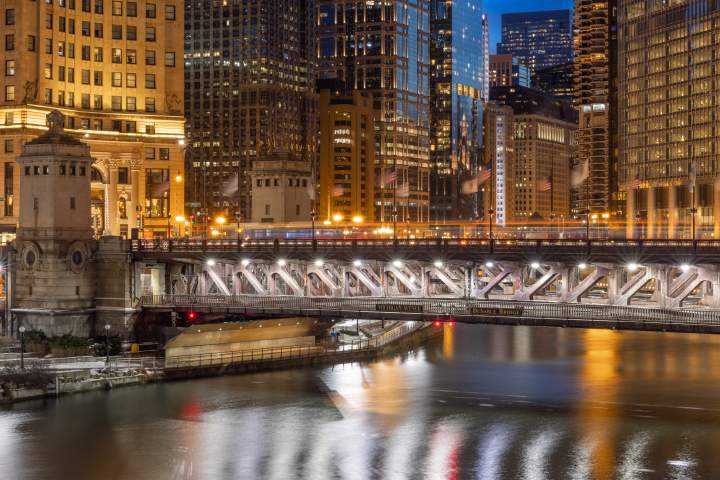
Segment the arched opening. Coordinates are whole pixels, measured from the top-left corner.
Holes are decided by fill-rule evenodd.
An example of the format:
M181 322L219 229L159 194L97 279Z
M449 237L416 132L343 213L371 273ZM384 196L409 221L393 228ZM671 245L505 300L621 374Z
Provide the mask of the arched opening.
M105 187L106 181L100 169L93 165L91 168L91 226L95 237L100 237L104 231L105 221Z

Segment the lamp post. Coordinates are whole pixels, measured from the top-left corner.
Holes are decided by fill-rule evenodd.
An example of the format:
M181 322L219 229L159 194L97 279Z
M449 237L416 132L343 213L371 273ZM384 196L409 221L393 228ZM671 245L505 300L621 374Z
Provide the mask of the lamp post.
M25 326L20 326L18 330L19 330L20 338L21 349L20 364L20 369L24 371L24 334L26 330Z
M106 366L109 366L110 362L110 347L109 336L110 328L111 328L109 324L106 324L104 327L106 335Z
M311 212L311 237L312 247L314 251L316 248L316 234L315 229L316 215L317 215L314 205L313 208Z

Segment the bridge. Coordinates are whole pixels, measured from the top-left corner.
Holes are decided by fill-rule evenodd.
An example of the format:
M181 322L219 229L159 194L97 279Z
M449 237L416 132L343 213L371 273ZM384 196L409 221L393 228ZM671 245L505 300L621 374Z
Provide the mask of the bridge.
M156 277L165 279L156 289L144 287L136 294L144 310L218 312L252 315L297 315L421 320L454 319L458 321L714 332L720 325L720 241L654 240L496 240L461 238L457 239L239 240L156 240L132 241L132 256L143 271L158 269Z

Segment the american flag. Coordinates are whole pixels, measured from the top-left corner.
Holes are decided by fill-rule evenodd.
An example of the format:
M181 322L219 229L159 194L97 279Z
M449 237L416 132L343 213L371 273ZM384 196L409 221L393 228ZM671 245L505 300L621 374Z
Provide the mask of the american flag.
M553 180L552 175L550 175L545 179L540 181L538 187L540 192L546 192L551 190L553 186Z
M333 197L342 197L344 194L344 188L340 185L335 185L331 193L332 198Z
M695 164L691 163L688 169L689 185L689 191L690 193L694 193L696 185L696 171Z
M478 184L481 184L487 181L491 178L492 172L492 165L493 164L489 163L482 167L477 177L478 179Z
M381 177L379 182L382 189L388 185L392 184L397 178L397 172L393 167L392 169L388 169L384 171L384 173Z
M397 188L396 194L397 196L402 198L406 198L410 196L409 185L410 184L406 183Z
M223 196L228 197L232 197L238 190L239 177L239 173L237 172L228 179L228 180L223 183L222 188L222 192Z
M640 187L640 183L641 183L639 178L637 175L629 182L628 186L630 190L635 190Z
M491 178L492 174L492 164L488 163L482 167L479 173L474 177L468 180L463 182L462 187L462 192L465 194L470 194L477 193L480 186Z

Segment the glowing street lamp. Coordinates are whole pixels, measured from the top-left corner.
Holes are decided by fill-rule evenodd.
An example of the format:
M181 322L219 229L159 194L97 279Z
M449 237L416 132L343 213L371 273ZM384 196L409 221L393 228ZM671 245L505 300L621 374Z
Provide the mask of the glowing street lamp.
M336 213L334 214L333 214L332 218L334 222L341 222L343 219L344 218L342 214L340 213Z
M178 183L181 183L183 180L183 176L181 174L177 174L175 177L175 181Z
M215 223L219 225L224 225L226 222L227 221L225 217L221 216L218 217L214 219Z
M185 216L180 214L175 217L175 221L178 223L185 223L186 221Z
M361 224L364 220L364 218L360 215L356 215L352 217L352 222L356 224Z

